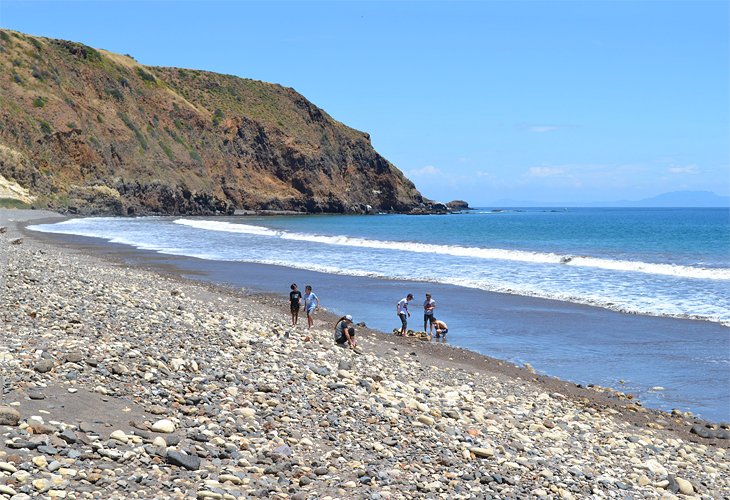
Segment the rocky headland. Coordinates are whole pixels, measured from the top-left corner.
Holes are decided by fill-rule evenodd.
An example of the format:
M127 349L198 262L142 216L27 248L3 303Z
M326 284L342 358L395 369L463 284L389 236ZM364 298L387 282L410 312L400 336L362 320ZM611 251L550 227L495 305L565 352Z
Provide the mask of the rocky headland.
M550 379L460 349L359 329L360 352L334 347L331 316L319 315L312 330L290 326L285 299L210 286L88 255L73 247L53 245L21 233L14 221L51 214L0 210L0 291L2 401L0 405L0 498L296 498L727 498L730 494L730 455L722 427L701 425L709 439L690 433L691 419L610 402L603 394Z
M68 213L128 215L159 214L228 214L238 210L266 210L316 213L439 212L394 165L373 149L369 135L338 122L293 89L276 84L191 69L142 66L133 57L96 49L76 42L45 38L0 28L0 206L35 206Z

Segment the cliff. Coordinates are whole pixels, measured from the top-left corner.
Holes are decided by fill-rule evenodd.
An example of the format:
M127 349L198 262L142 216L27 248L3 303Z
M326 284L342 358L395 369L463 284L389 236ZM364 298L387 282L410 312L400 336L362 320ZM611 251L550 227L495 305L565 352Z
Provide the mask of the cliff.
M371 211L423 211L431 206L401 172L373 149L368 135L339 123L291 88L238 77L188 69L142 66L131 57L99 50L74 42L37 37L0 29L0 186L6 186L1 193L22 193L24 202L40 207L86 214L198 214L231 213L235 210L287 210L313 212L360 213Z

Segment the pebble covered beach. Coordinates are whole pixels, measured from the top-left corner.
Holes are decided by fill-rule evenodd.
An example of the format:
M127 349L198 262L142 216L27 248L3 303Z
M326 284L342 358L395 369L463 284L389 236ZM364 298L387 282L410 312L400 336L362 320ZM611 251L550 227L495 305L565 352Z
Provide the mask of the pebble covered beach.
M0 498L457 498L730 498L730 456L727 426L693 422L691 416L650 412L630 402L611 403L604 393L574 387L456 349L359 329L359 353L333 344L333 317L321 313L310 331L304 317L292 328L285 297L258 296L192 281L147 269L133 268L62 245L56 245L25 235L16 221L50 215L31 211L0 210L1 327L0 356Z

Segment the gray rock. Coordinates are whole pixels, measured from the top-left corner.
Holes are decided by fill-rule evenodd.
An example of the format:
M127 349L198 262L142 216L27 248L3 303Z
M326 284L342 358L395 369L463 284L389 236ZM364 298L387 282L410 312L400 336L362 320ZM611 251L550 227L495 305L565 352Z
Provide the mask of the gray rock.
M34 370L39 373L46 373L52 370L54 366L53 360L49 359L40 359L33 367Z
M331 372L330 372L329 368L321 366L310 365L309 368L311 371L321 376L326 376L330 375Z
M351 371L353 367L353 361L350 359L341 359L338 364L338 370L344 370Z
M13 449L28 449L32 450L37 448L41 444L39 443L26 440L16 440L18 441L13 441L5 444L7 447Z
M715 431L703 425L699 424L694 424L689 431L693 434L695 434L703 438L710 439L715 438Z
M70 429L64 429L58 436L69 444L73 444L78 440L76 437L76 433Z
M671 492L674 493L678 493L680 488L678 483L676 480L674 475L670 474L667 478L669 483L666 489Z
M45 395L44 393L39 391L40 390L30 390L26 392L28 396L31 400L44 400L46 396Z
M78 363L83 360L83 354L77 351L73 351L75 352L69 352L65 354L64 358L66 362L71 363Z
M171 450L167 452L166 459L167 463L181 467L182 467L188 470L199 470L201 463L201 459L197 456L184 454L177 451Z

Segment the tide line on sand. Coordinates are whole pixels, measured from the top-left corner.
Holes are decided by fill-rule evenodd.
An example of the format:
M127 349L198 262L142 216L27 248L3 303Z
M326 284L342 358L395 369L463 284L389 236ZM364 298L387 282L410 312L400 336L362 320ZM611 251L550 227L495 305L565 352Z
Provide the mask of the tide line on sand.
M0 472L15 479L0 485L4 495L96 492L107 496L216 498L223 495L248 496L379 498L505 496L520 498L554 495L564 498L636 495L658 497L669 493L698 494L719 499L730 490L727 440L702 438L688 432L694 423L685 416L649 412L634 404L614 404L601 395L458 349L359 329L361 353L334 346L331 316L318 314L314 329L291 326L284 298L243 294L142 269L130 269L81 252L26 237L22 245L9 245L9 239L21 234L13 224L0 238L4 285L0 315L5 334L0 347L4 392L0 408ZM700 426L717 434L723 429Z

